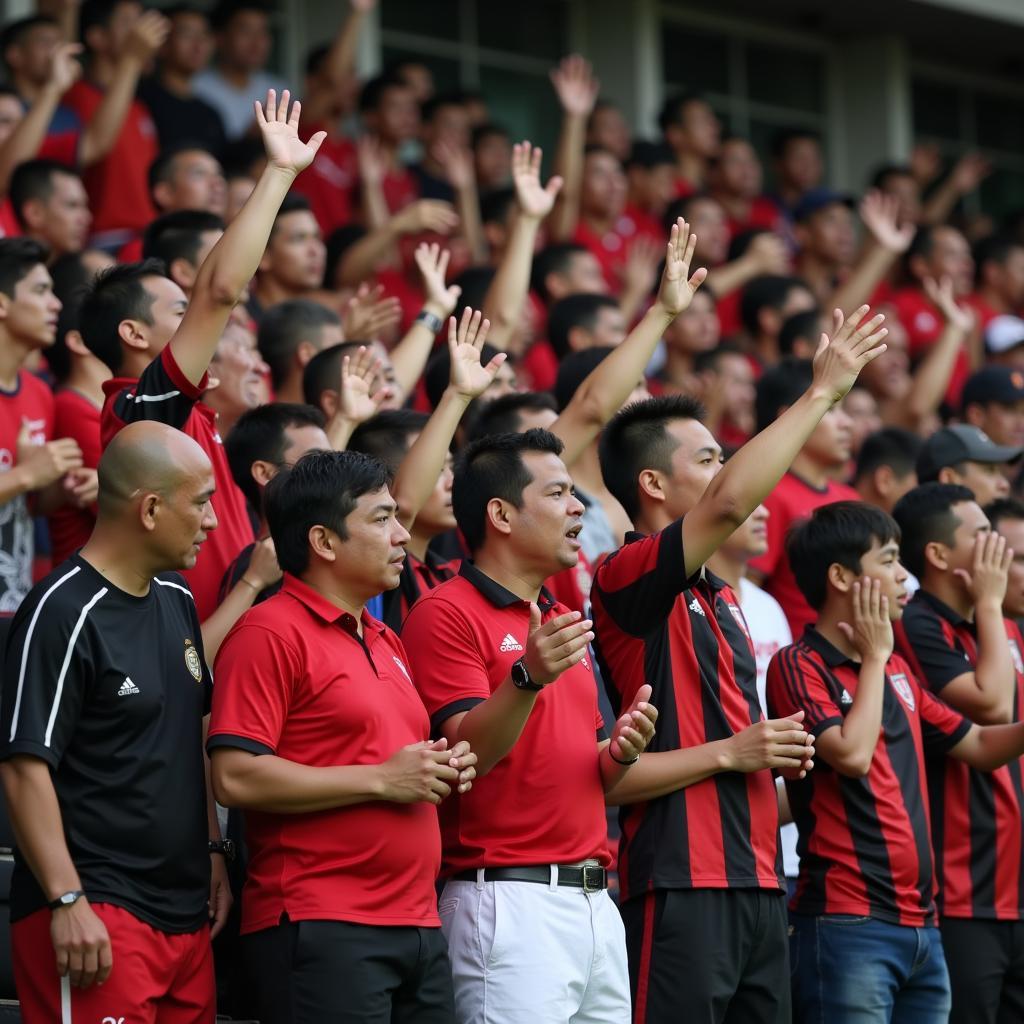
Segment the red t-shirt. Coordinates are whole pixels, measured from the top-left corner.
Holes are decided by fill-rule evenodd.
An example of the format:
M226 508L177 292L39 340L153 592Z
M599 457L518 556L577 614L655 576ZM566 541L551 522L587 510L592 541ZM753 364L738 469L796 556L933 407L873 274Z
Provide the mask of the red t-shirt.
M918 287L903 288L894 293L891 300L908 335L909 353L913 361L918 362L938 339L944 329L944 320L939 312ZM956 359L944 400L954 409L959 406L962 389L971 372L966 351L961 347Z
M530 389L534 391L552 391L555 385L559 366L558 359L548 340L538 340L526 351L519 368L528 378Z
M980 328L984 330L987 326L995 317L999 315L999 312L988 305L978 293L972 293L963 300L976 314Z
M358 158L355 144L345 136L329 136L322 144L312 164L296 178L291 190L306 197L325 237L338 228L347 225L352 221L355 204L355 191L358 180ZM325 127L322 125L311 125L303 133L306 138Z
M786 536L793 523L806 518L816 509L825 505L844 500L860 500L859 494L847 485L831 480L824 489L818 490L791 472L787 472L763 503L770 513L767 523L768 550L750 562L751 568L765 576L763 586L781 605L789 622L793 636L801 636L805 626L811 624L817 617L804 598L795 581L785 550Z
M609 231L600 236L582 221L577 226L572 241L585 247L597 258L610 291L617 294L622 286L622 274L631 247L638 237L648 237L660 242L664 240L664 232L657 227L650 229L624 211Z
M73 390L63 389L54 395L55 415L54 437L71 437L77 442L82 452L84 467L97 468L102 449L100 439L100 409L84 396ZM59 565L88 540L96 520L95 508L78 508L72 505L64 505L51 515L49 521L53 565Z
M380 184L390 213L394 213L413 202L419 198L419 187L417 179L411 170L403 165L395 169L389 170Z
M741 220L728 216L729 236L734 237L747 231L758 229L769 230L773 231L778 229L781 216L778 206L771 200L765 196L758 196L753 199L746 219Z
M470 793L453 796L441 805L444 875L480 867L574 863L593 857L609 865L604 797L598 758L598 733L604 728L598 708L596 684L589 656L540 693L516 746L484 777L476 780ZM471 562L463 562L459 575L421 597L407 617L401 637L411 659L415 683L431 717L432 731L437 733L448 718L484 702L507 677L512 663L523 655L529 622L529 606L478 570ZM544 622L568 611L543 592L539 603Z
M285 574L282 592L248 611L227 636L216 659L216 682L209 734L209 749L228 746L321 768L381 764L404 747L430 738L428 715L412 683L403 644L392 631L364 612L360 639L354 619L297 578ZM242 906L243 934L274 926L285 912L291 920L334 920L371 925L439 927L434 886L440 860L440 839L436 809L428 802L402 804L379 799L319 812L284 814L247 809L244 822L250 859Z
M179 429L199 443L213 464L216 491L212 504L219 524L203 544L195 567L182 573L192 590L200 620L205 621L216 608L220 584L225 572L242 550L256 539L244 497L234 482L216 425L216 414L198 401L206 385L206 377L197 388L182 373L175 362L171 349L168 345L150 364L138 381L120 377L104 383L106 401L101 416L101 438L104 448L126 423L141 420L155 420Z
M159 152L155 126L146 107L140 101L134 100L113 148L107 156L84 172L83 179L88 192L93 216L92 230L96 233L111 231L142 231L156 215L149 194L147 179L148 168ZM62 102L77 113L83 124L91 119L102 102L103 92L92 83L80 79L64 96Z

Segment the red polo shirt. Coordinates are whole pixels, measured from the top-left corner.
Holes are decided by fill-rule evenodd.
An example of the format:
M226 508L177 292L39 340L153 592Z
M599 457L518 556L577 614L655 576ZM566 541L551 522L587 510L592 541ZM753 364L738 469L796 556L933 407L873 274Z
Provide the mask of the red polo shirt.
M536 703L516 746L484 777L476 780L470 793L450 797L440 809L444 850L442 875L480 867L575 863L593 857L609 865L604 796L598 758L598 733L603 729L590 655L538 694ZM435 734L447 719L486 700L508 676L512 663L524 654L529 622L529 606L467 561L458 575L422 597L411 610L401 634L412 663L416 684L430 715ZM544 622L569 611L543 592L539 604Z
M360 638L354 619L298 579L286 573L282 592L248 611L225 639L216 661L216 679L208 748L232 747L322 768L381 764L403 747L429 739L429 719L411 680L402 644L392 631L364 612ZM336 920L368 925L439 927L434 886L440 860L440 840L436 810L432 804L371 801L314 813L283 814L246 810L245 823L250 860L242 905L243 934L274 926L286 912L291 920Z

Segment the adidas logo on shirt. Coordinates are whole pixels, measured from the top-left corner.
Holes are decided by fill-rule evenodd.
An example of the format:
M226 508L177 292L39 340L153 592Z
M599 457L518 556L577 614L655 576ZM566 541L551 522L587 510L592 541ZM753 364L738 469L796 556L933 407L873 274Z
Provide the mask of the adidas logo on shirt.
M853 703L853 699L846 689L844 688L841 695L840 701L842 705L849 705Z
M501 643L499 650L503 653L513 652L516 651L520 652L524 649L520 643L509 633L507 633Z
M705 613L698 600L695 596L689 604L689 609L695 613L700 615L706 617Z
M140 693L139 689L133 682L130 677L126 677L117 694L120 697Z

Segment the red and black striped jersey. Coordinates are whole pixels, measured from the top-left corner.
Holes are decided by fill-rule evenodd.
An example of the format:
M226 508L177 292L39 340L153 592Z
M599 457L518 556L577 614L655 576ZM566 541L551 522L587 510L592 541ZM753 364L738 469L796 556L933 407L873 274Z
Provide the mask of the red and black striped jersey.
M446 561L428 551L426 560L422 560L407 551L398 585L394 590L384 592L382 622L396 632L400 632L406 618L412 607L421 596L459 573L460 560Z
M945 758L930 758L927 765L932 814L932 835L939 888L938 903L940 915L949 917L1007 920L1024 920L1024 783L1020 759L990 772L977 771L966 764ZM958 676L974 671L978 660L977 627L934 596L920 589L908 604L895 630L897 647L930 691L940 697L945 686ZM1024 698L1024 641L1015 622L1004 620L1015 672L1013 720L1019 720Z
M916 927L935 922L934 861L929 832L929 803L925 765L925 750L943 755L966 735L972 724L926 691L915 677L911 667L897 654L887 662L881 731L868 774L862 778L845 777L819 757L804 780L787 781L787 792L799 835L800 872L792 910L810 915L851 914ZM816 738L833 726L841 726L856 694L860 668L810 626L798 642L777 652L770 665L766 684L769 715L782 718L803 709L805 726Z
M659 710L658 729L649 750L656 752L692 747L731 737L761 719L753 651L738 600L726 584L706 571L686 579L681 521L652 536L633 535L598 568L591 593L598 656L609 698L617 713L631 704L643 683L653 686L652 702ZM723 772L660 798L622 808L619 872L623 900L656 888L785 888L781 864L777 800L773 778L768 770L751 773Z

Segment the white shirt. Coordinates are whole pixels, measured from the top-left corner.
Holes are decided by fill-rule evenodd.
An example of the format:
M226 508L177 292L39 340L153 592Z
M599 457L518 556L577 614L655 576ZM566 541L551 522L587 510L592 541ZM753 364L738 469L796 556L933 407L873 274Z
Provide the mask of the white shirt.
M199 73L193 80L193 94L208 103L220 114L228 139L233 141L244 136L255 122L254 101L265 102L269 88L276 89L278 100L287 85L283 78L264 71L257 72L251 75L247 84L243 89L239 89L225 80L217 69L211 67Z

